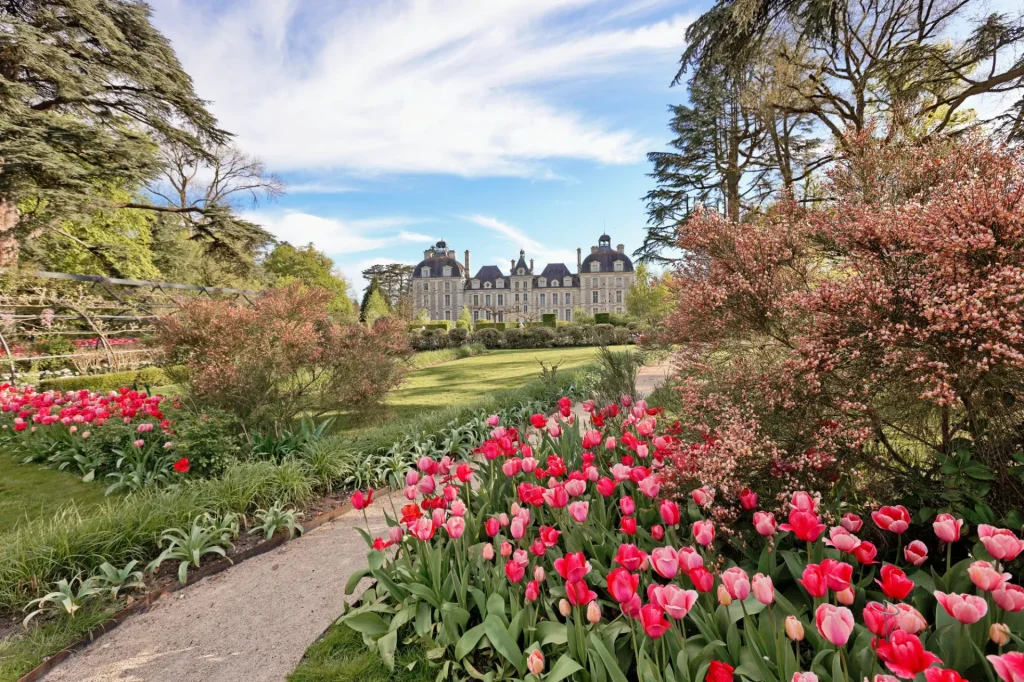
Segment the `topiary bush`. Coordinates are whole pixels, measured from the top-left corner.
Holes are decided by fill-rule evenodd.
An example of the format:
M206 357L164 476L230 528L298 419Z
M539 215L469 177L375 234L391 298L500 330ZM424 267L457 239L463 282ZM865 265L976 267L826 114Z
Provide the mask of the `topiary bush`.
M460 346L468 342L470 334L468 327L464 326L459 326L458 328L452 329L448 332L448 340L450 346Z
M503 333L493 328L487 328L479 329L471 336L473 343L480 343L489 349L496 349L505 347L504 337Z

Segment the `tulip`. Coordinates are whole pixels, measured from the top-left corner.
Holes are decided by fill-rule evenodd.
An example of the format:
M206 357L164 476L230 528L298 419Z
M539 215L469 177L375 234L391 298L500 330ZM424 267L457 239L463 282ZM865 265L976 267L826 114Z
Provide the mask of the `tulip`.
M677 555L679 562L680 568L686 572L689 572L698 567L703 567L704 563L703 557L692 547L684 547L678 551Z
M616 486L616 482L610 478L602 477L597 482L596 487L599 494L606 498L612 495Z
M634 544L621 544L613 561L629 571L637 571L647 558L647 554L639 549Z
M396 544L401 541L401 540L404 535L404 529L400 525L396 525L389 528L389 538L392 543Z
M574 521L578 523L583 523L587 520L589 509L589 503L584 501L577 501L569 504L569 512Z
M719 584L717 591L717 598L720 605L725 606L729 606L732 602L732 598L728 590L724 584Z
M554 488L545 490L543 494L544 501L551 507L555 509L566 507L569 502L569 496L563 485L560 485Z
M964 521L961 519L956 519L953 515L946 513L938 515L933 523L933 529L936 535L942 542L951 543L958 541L960 539Z
M500 530L500 526L498 520L492 517L488 519L485 523L485 530L486 534L490 537L494 537Z
M635 512L635 505L634 500L630 497L622 497L619 501L620 510L623 516L632 516Z
M451 513L455 516L464 517L467 511L467 506L461 499L457 499L452 502L450 509Z
M690 493L693 500L698 506L703 507L713 501L713 492L708 488L704 487L695 489Z
M629 602L635 594L639 583L639 576L630 572L622 567L610 570L606 578L608 592L616 602L621 604Z
M852 578L853 568L850 564L832 559L824 559L820 564L821 569L825 575L828 588L838 592L850 588Z
M571 497L577 497L583 494L586 489L586 481L579 479L571 479L566 481L564 486L565 490L569 495Z
M628 536L633 536L637 531L637 522L635 517L623 517L620 521L620 530Z
M758 500L758 495L749 488L747 488L739 493L739 500L742 507L746 510L752 510L757 506Z
M502 465L502 470L505 475L510 478L516 476L522 468L521 460L514 458L508 458Z
M862 613L864 624L867 629L875 636L885 639L897 628L897 620L899 616L899 612L896 608L887 606L875 601L870 601L866 605Z
M640 613L640 621L645 633L653 639L657 639L664 635L671 627L671 623L665 617L664 610L653 604L649 604L642 607Z
M692 530L695 541L699 544L706 547L713 543L715 535L715 530L713 522L709 521L697 521L693 523Z
M1016 558L1024 549L1024 541L1020 540L1011 530L996 528L982 523L978 528L978 534L987 552L995 559L1008 562Z
M777 523L773 514L769 512L763 512L759 511L754 513L753 521L756 531L761 535L765 537L770 537L776 533Z
M588 604L586 618L591 624L595 624L601 621L601 609L596 601L592 601Z
M812 672L795 672L790 682L819 682L818 678L816 674Z
M886 564L880 570L881 579L876 581L881 587L884 594L891 599L902 600L906 598L914 588L914 583L906 575L902 570L895 566Z
M660 477L652 475L644 478L639 481L638 486L642 493L647 497L653 499L657 497L660 492Z
M522 459L521 463L521 467L522 471L528 474L532 473L536 470L540 463L535 458L526 456Z
M485 544L482 549L482 558L487 561L492 561L495 556L495 551L493 545L489 544Z
M732 567L723 572L721 578L731 598L736 600L743 601L750 594L751 586L748 575L742 568L736 567Z
M798 581L807 591L811 597L822 597L826 595L828 590L827 578L821 566L816 564L808 564L803 571L802 576Z
M1010 629L1006 624L1000 623L992 623L989 629L989 636L991 641L998 646L1004 646L1010 642Z
M936 655L925 650L919 638L897 629L888 640L880 641L876 647L876 652L880 659L884 661L889 670L901 678L912 679L935 663L942 663Z
M426 518L419 518L409 524L409 531L411 535L424 542L428 541L433 537L435 530L435 526L431 520Z
M552 547L556 545L561 532L550 526L541 526L539 529L539 535L543 543L547 547Z
M753 578L751 582L751 588L756 600L763 604L768 605L774 602L774 587L771 577L758 572Z
M501 556L506 558L512 555L512 546L509 542L505 541L500 545L500 552Z
M419 494L415 486L408 486L404 488L403 493L406 499L410 501L416 500Z
M362 491L357 491L352 495L351 500L353 507L357 510L363 510L371 505L373 500L372 498L374 490L369 489L365 495Z
M582 552L570 552L563 557L559 558L554 561L554 567L561 577L568 582L576 582L584 579L591 569L591 566Z
M431 517L432 522L435 528L440 528L445 524L446 520L446 514L445 510L439 508L435 508L432 512Z
M884 530L898 534L902 534L909 528L910 522L910 515L907 509L901 505L894 506L885 506L871 514L873 520L878 527Z
M696 591L692 590L685 590L675 585L670 584L665 586L662 590L662 597L659 604L668 616L676 620L682 620L687 614L693 606L697 599L698 595Z
M948 614L963 624L973 624L986 615L988 609L988 605L984 598L978 596L965 594L950 594L935 590L934 596Z
M912 606L905 603L899 603L894 605L898 612L897 621L897 627L901 630L910 634L916 634L928 627L928 623L925 619L923 615Z
M836 602L845 606L850 606L854 604L856 597L854 589L851 587L836 592Z
M520 518L516 518L511 521L510 528L510 533L513 539L520 540L525 534L525 526Z
M858 562L863 565L867 565L875 563L874 559L877 554L877 549L874 544L868 541L862 541L853 552L854 556Z
M815 613L815 620L819 634L831 643L837 646L845 646L854 628L854 616L848 608L835 606L825 603L819 606Z
M992 596L997 605L1006 611L1015 613L1024 610L1024 589L1019 586L1004 582L1000 587L992 592Z
M734 678L734 668L728 664L718 660L712 660L705 676L705 682L731 682Z
M805 634L803 623L796 617L791 615L785 618L784 624L784 628L787 636L790 640L798 642L804 640Z
M1024 682L1024 653L1018 652L1011 652L1001 656L991 655L986 657L992 665L999 677L1006 682Z
M950 669L946 669L935 667L929 667L924 672L926 682L968 682L961 677L957 671Z
M465 531L466 525L464 518L457 516L453 516L446 522L445 527L449 535L453 539L457 539L461 537Z
M679 524L681 519L681 514L677 503L670 500L663 500L659 506L659 511L661 519L666 526L675 526Z
M560 613L563 617L567 617L571 614L572 610L570 603L566 599L562 599L559 601L558 608Z
M826 528L816 513L812 511L803 511L795 509L790 512L787 523L779 526L782 530L791 532L799 539L806 542L815 542Z
M540 649L533 649L529 654L527 658L527 669L534 675L539 675L543 672L545 665L545 661L544 656Z
M656 524L651 527L650 532L652 538L656 541L661 541L664 537L665 532L663 526Z
M968 569L968 573L971 580L978 589L984 591L993 591L997 589L1006 581L1011 577L1009 573L1001 573L993 568L993 566L988 561L976 561L971 563Z
M527 601L532 602L536 601L539 597L539 583L535 580L530 580L525 589L524 596Z
M533 576L536 581L542 582L545 580L546 576L545 570L542 566L538 565L534 568Z
M467 483L472 479L473 471L472 467L466 463L461 463L456 468L456 478L462 483Z
M844 527L840 525L830 529L829 537L823 541L828 546L833 547L843 553L852 553L862 543L859 539Z
M635 594L629 601L620 605L622 612L628 617L635 620L640 618L640 611L642 604L640 596Z
M417 486L417 490L421 493L425 495L433 494L436 488L436 483L435 478L431 475L427 475L421 478Z
M817 500L808 493L804 491L798 491L793 494L791 498L791 509L804 512L815 512L817 507Z
M714 576L702 566L698 566L690 571L688 574L697 592L706 593L710 592L714 585Z
M921 540L915 540L904 547L904 555L906 560L911 564L915 566L921 566L927 560L928 554L928 548Z
M584 606L596 599L598 595L592 590L590 590L588 584L583 580L566 583L566 595L571 604L575 606Z
M406 474L405 481L406 479L406 486L414 486L418 483L419 479L419 472L414 469L410 469Z
M840 520L841 525L848 531L851 533L858 533L863 524L863 520L857 515L852 513L845 513Z
M679 568L679 562L677 552L671 547L666 546L653 549L651 555L651 565L660 576L669 580L674 578Z

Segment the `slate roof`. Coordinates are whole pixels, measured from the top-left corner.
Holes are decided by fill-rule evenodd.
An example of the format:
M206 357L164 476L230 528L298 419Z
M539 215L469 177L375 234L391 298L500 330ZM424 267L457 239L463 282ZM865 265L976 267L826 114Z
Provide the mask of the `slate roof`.
M551 280L558 280L558 286L564 286L563 282L565 277L572 277L572 286L579 287L579 280L578 276L574 275L564 263L552 263L545 266L544 270L540 274L534 281L534 286L536 286L536 279L541 278L546 278L549 284Z
M614 261L623 261L623 267L622 272L634 272L634 268L632 262L628 256L613 249L606 247L602 247L596 252L585 257L581 265L581 273L584 274L591 272L591 268L590 263L596 261L600 263L600 272L614 272Z
M487 282L491 282L493 286L499 279L504 281L507 288L508 277L502 274L498 266L492 265L486 265L481 267L477 274L472 278L479 280L481 288Z
M415 279L423 278L422 271L422 267L430 267L430 272L429 277L444 277L443 270L444 266L452 266L451 277L462 277L465 271L464 266L455 257L438 255L421 261L414 269L412 276Z

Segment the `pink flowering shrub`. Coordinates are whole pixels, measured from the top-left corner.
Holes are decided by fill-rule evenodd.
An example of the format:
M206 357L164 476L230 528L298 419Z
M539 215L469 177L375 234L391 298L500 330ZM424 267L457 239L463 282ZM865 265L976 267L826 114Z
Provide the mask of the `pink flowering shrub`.
M907 509L897 503L835 516L817 496L799 488L780 505L757 484L733 497L709 488L693 488L684 497L666 496L665 475L674 460L692 448L675 424L665 427L661 412L642 402L585 407L589 415L582 429L565 398L554 420L537 414L522 425L490 420L493 430L468 459L423 457L405 476L405 488L385 503L368 491L352 499L357 509L388 503L386 536L363 535L372 549L367 570L352 577L349 590L367 576L376 582L341 620L357 631L391 664L396 641L419 642L432 651L428 662L443 680L457 669L501 679L541 678L591 680L762 680L766 682L872 680L1019 680L1024 651L1024 590L1019 579L1024 543L1016 531L984 524L970 530L961 519L945 513L926 526L914 524ZM735 508L724 517L710 514L715 506ZM877 546L868 537L893 536ZM974 556L952 563L969 548Z
M683 416L689 434L708 439L707 457L683 470L681 485L718 483L733 492L768 474L775 476L780 500L798 487L832 488L841 472L847 485L874 492L914 490L940 507L959 494L961 503L973 510L975 498L991 489L990 503L1003 513L1020 506L1024 491L1012 454L1022 449L1021 426L1024 388L1024 152L996 147L979 138L914 146L885 143L867 133L849 141L852 151L838 163L824 192L835 199L823 208L805 209L786 201L739 224L711 211L701 212L690 221L678 244L687 254L672 279L675 307L667 322L670 339L688 344L678 357ZM946 475L960 476L953 485L941 486Z
M164 319L158 328L158 340L173 361L186 363L189 371L187 382L190 394L198 403L233 412L248 425L281 427L299 415L371 406L402 381L408 349L405 333L397 322L385 318L369 329L357 324L338 324L327 309L332 296L326 291L295 284L267 292L247 307L224 301L195 301L187 303L178 314Z

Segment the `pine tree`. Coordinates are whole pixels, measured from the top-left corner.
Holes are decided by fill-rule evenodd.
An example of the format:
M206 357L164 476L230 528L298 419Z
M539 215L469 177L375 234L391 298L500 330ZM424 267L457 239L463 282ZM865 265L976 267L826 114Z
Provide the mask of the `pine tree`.
M380 289L376 289L371 294L367 302L363 317L367 326L372 327L377 320L390 314L390 308L386 299L383 293Z
M471 329L473 325L472 322L472 318L470 310L468 306L463 306L460 312L457 322L457 327L463 327L461 328Z

